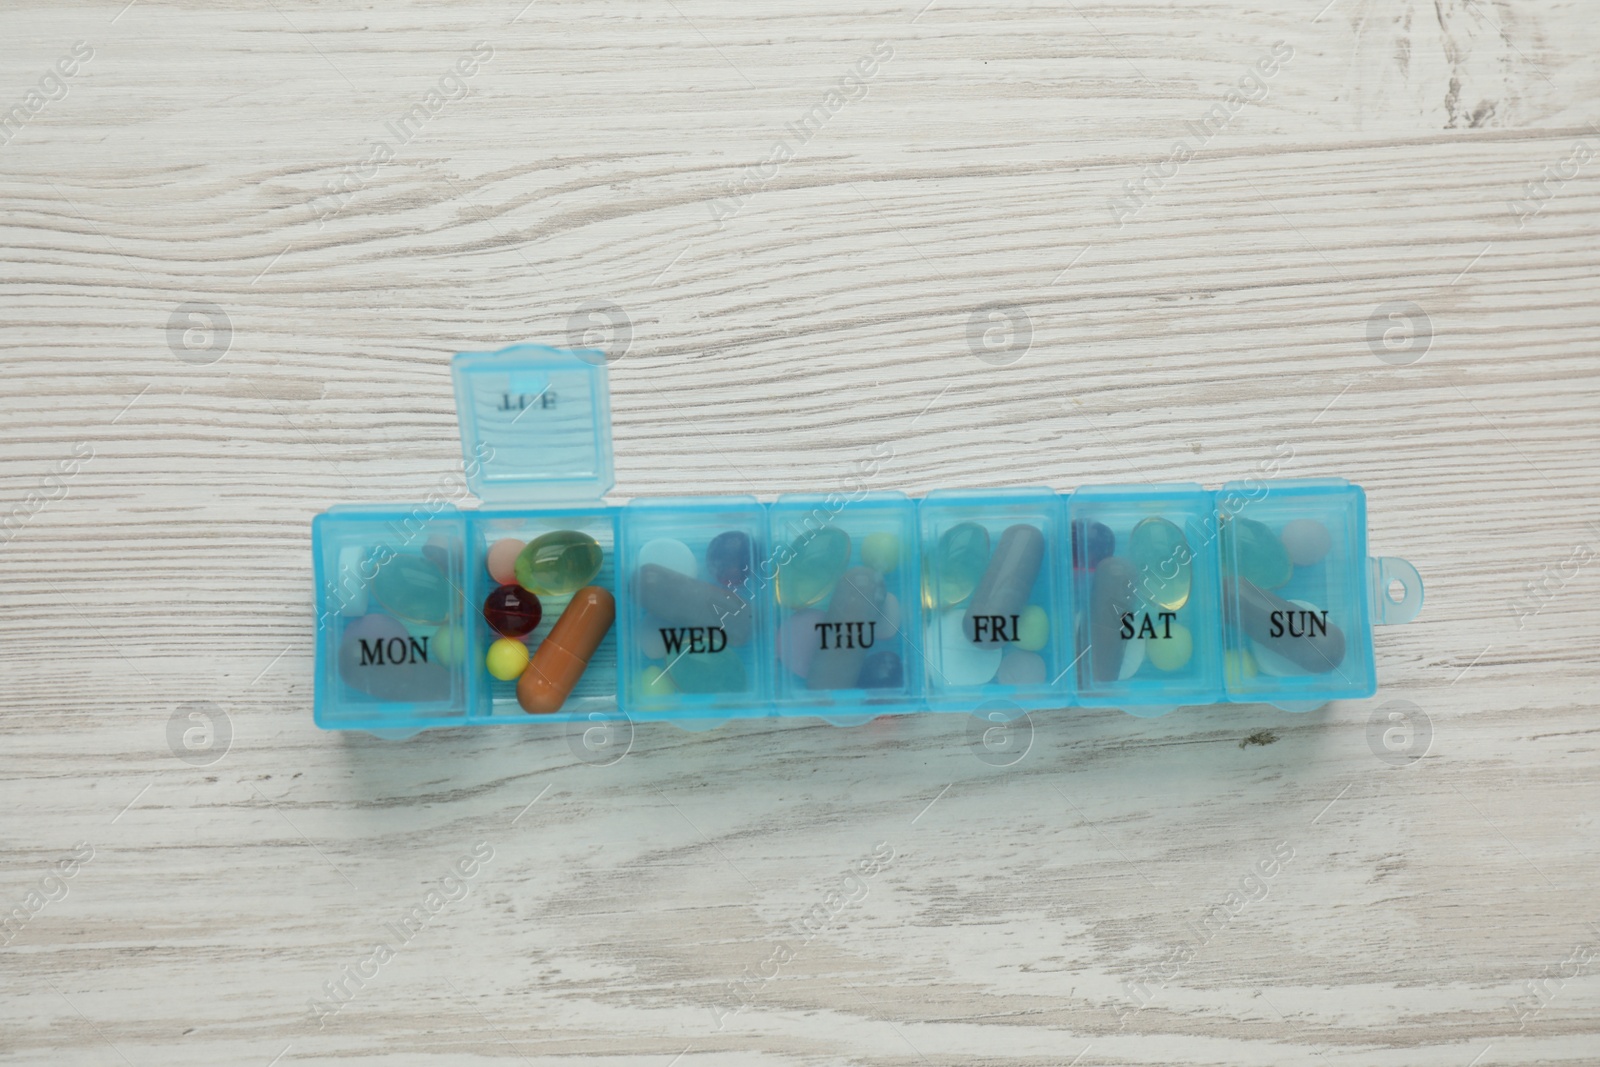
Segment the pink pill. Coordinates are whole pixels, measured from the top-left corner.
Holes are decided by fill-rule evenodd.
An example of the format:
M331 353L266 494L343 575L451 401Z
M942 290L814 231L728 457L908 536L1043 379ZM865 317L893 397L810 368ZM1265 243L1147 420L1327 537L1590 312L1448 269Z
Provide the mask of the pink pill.
M523 541L513 538L505 538L496 541L488 550L486 562L488 572L498 585L510 585L516 582L515 562L525 546Z

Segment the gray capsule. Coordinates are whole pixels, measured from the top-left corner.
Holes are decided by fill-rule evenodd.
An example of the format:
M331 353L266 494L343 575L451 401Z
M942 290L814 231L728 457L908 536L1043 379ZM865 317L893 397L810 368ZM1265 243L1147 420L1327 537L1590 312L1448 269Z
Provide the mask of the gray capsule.
M721 627L730 646L746 644L751 640L753 607L724 587L701 581L657 564L645 564L637 569L634 592L639 604L659 621L682 627Z
M845 572L836 587L823 621L817 624L810 639L817 642L807 674L807 687L814 690L852 688L857 686L865 658L876 642L877 633L885 622L882 610L887 591L882 575L868 567L855 567Z
M1226 580L1225 615L1232 616L1237 602L1237 619L1227 618L1228 622L1237 626L1262 647L1314 674L1331 673L1344 659L1346 648L1346 637L1338 626L1325 621L1326 612L1312 613L1242 578Z
M965 615L962 632L976 644L992 644L997 632L1004 634L1006 625L1028 605L1032 589L1042 563L1045 546L1043 534L1034 526L1026 523L1009 526L1002 534ZM993 622L977 623L979 616L989 620L1006 620L998 624Z
M1135 592L1135 567L1122 557L1112 556L1102 560L1095 569L1091 587L1089 614L1089 626L1091 645L1090 665L1093 684L1114 683L1119 678L1126 647L1121 635L1123 616L1134 609L1137 600Z

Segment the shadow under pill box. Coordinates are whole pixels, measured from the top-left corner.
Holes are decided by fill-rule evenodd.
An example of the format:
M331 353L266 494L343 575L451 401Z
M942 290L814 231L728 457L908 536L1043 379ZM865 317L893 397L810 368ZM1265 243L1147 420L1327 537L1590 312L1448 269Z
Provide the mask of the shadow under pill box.
M940 491L918 498L855 487L819 494L653 498L607 503L613 481L608 381L603 354L518 345L498 352L457 354L452 365L463 444L465 487L482 505L468 509L440 494L424 505L336 506L312 521L317 626L315 720L319 726L398 736L437 726L627 719L702 725L740 717L813 716L844 725L911 711L966 711L999 720L1046 707L1115 706L1146 716L1197 703L1268 702L1293 712L1376 692L1372 626L1411 621L1422 608L1422 579L1405 560L1368 557L1364 490L1341 480L1242 480L1211 491L1195 484Z

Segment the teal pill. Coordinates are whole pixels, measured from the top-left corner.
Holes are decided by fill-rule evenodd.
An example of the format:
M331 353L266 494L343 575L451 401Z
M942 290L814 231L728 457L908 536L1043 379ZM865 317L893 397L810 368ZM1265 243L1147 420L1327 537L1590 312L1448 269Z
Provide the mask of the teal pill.
M925 558L923 572L923 602L926 609L957 606L971 597L977 588L988 566L990 554L990 539L987 530L977 523L965 522L951 527L940 536L933 557Z
M789 548L789 558L779 563L776 582L776 595L778 603L785 608L800 609L818 604L830 594L849 564L851 544L849 535L834 525L798 537Z
M371 584L371 595L388 612L406 621L437 624L444 621L449 611L451 588L446 576L433 561L417 553L403 553L392 556L380 566Z
M1235 517L1226 524L1223 556L1226 573L1244 578L1262 589L1276 589L1288 583L1293 573L1293 566L1283 542L1263 523L1253 520Z
M861 542L861 559L863 564L885 575L891 573L898 567L901 551L901 540L893 533L880 531L867 535Z
M716 653L688 653L681 655L671 663L667 673L678 690L685 693L706 694L741 692L746 688L746 674L743 662L737 654L724 651Z
M1128 555L1137 573L1135 592L1146 601L1168 610L1178 610L1187 603L1191 590L1193 553L1182 530L1165 518L1149 517L1135 525L1129 537Z

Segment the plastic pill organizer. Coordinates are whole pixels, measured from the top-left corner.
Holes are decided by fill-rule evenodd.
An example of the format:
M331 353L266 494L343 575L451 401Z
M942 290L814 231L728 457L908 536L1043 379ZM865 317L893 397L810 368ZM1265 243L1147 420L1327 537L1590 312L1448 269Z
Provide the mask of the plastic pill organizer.
M1004 715L1065 706L1116 706L1146 716L1193 704L1265 701L1295 712L1376 692L1372 625L1410 622L1422 607L1422 579L1406 560L1367 557L1364 490L1341 480L1244 481L1210 491L1196 484L936 491L916 500L895 492L665 498L606 503L613 482L608 384L603 354L524 346L455 356L452 364L468 487L483 505L466 511L441 498L414 506L335 506L312 522L317 618L315 721L321 727L400 735L431 727L622 717L703 725L740 717L815 716L843 725L908 711L965 711Z

